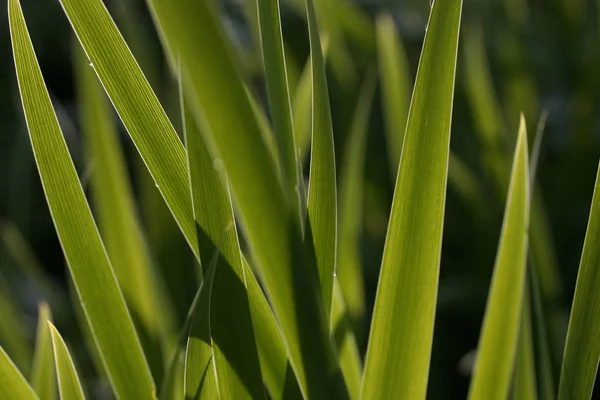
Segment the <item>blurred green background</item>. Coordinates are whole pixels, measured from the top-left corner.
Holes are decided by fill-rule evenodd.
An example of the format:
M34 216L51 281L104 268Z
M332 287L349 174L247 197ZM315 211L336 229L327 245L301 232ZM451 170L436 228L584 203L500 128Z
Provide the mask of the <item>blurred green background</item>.
M452 157L445 218L441 272L428 396L432 399L460 399L466 397L473 352L477 344L501 226L507 182L520 112L525 113L532 142L541 114L547 113L533 206L530 260L554 357L557 375L600 153L600 25L600 0L464 0L451 140ZM38 301L45 299L51 304L57 326L71 342L91 393L101 399L109 396L108 387L95 377L78 324L63 258L38 177L20 105L11 52L5 1L1 1L0 31L0 317L0 343L23 370L28 370L32 352ZM407 97L415 76L430 7L428 0L319 0L320 24L328 38L328 74L338 166L342 165L344 150L360 86L369 69L377 68L376 16L389 12L396 23L406 56ZM57 0L21 0L41 67L72 155L85 188L94 169L82 146L77 105L74 98L73 34ZM181 322L196 289L194 259L122 126L121 135L150 251L175 304ZM381 91L378 87L371 116L365 167L364 230L360 244L369 310L373 304L395 178L390 166ZM177 94L144 0L104 0L179 132ZM239 61L264 103L266 96L252 16L254 0L221 0L223 21L239 50ZM282 22L291 88L298 82L308 55L307 26L295 0L282 0ZM369 324L366 320L358 329L359 346L365 350ZM23 332L15 337L6 321L15 321Z

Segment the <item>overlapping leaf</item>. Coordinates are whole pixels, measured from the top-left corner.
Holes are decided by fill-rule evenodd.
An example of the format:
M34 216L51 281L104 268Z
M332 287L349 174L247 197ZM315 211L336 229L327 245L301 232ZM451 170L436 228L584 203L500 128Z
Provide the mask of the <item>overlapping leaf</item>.
M49 400L56 399L57 390L56 386L55 369L53 361L52 348L50 333L48 327L48 321L51 320L51 314L49 306L45 303L41 303L38 308L38 321L36 335L35 350L32 365L30 382L33 388L41 400Z
M8 356L2 347L0 347L0 398L19 400L37 400L38 398L23 376Z
M23 107L38 168L54 223L68 264L87 318L91 324L95 340L103 356L103 360L115 391L120 397L127 398L151 399L154 391L154 385L130 316L86 200L59 126L35 56L18 0L10 0L9 5L9 15L14 57Z

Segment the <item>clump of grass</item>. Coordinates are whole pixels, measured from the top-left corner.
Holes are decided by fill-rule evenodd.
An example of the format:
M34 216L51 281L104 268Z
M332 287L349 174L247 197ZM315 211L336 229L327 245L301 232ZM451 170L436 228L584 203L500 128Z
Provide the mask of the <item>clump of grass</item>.
M334 136L323 46L326 31L334 70L350 83L356 71L339 69L346 52L334 19L316 18L320 12L334 18L325 2L299 1L307 22L311 57L296 97L292 97L283 41L279 0L257 0L255 17L266 81L267 106L264 110L239 69L234 50L212 1L148 0L179 93L180 121L170 120L101 0L60 0L77 38L77 83L88 154L95 162L91 191L96 212L93 216L50 100L18 0L7 1L14 60L23 108L40 178L82 312L81 322L93 349L98 373L105 374L117 399L268 398L425 399L434 329L447 181L475 200L479 189L472 174L449 149L462 1L440 0L433 2L409 109L405 60L391 17L378 17L376 39L390 150L390 163L396 182L364 366L357 343L357 323L367 314L357 245L366 137L375 87L374 69L365 75L355 112L338 190ZM527 262L531 196L527 131L522 117L513 158L501 235L469 399L536 398L536 370L549 367L533 353L532 314L539 314L529 301ZM168 293L158 277L141 228L106 95L115 109L200 267L202 280L184 321L176 321ZM558 392L560 398L590 398L600 355L600 327L589 318L600 309L597 244L600 201L595 193L581 263ZM86 398L71 352L52 323L48 306L41 307L31 386L3 350L0 354L0 397L14 399L55 398L57 389L63 399ZM303 134L296 110L307 110L310 101L310 168L302 171ZM509 164L508 159L494 158L494 172ZM448 176L450 159L462 169ZM173 126L183 126L183 144Z

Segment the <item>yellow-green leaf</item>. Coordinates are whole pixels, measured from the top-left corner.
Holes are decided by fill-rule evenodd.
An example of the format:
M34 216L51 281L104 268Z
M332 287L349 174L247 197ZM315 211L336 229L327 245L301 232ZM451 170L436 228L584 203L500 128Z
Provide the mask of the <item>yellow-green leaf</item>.
M181 93L181 104L186 142L195 220L197 224L200 258L204 273L208 272L208 267L215 268L214 279L211 284L210 307L210 338L212 342L212 354L220 397L236 399L252 398L258 399L264 396L260 367L246 287L246 281L234 216L222 166L219 160L213 159L202 137L201 129L193 118L184 95ZM214 267L211 261L215 254L219 254Z
M9 0L10 28L18 82L26 120L38 169L52 217L74 282L86 316L91 325L96 343L102 354L102 358L114 389L118 396L124 398L149 399L153 398L154 386L144 355L106 252L91 213L57 120L30 40L18 0Z
M478 348L476 365L469 392L469 400L504 400L508 396L516 358L523 300L525 288L529 219L529 184L527 136L524 118L522 116L515 152L501 235Z
M0 347L0 398L4 399L19 400L37 400L38 398L21 373L10 359L2 347Z
M318 270L304 250L299 221L294 205L285 195L275 162L263 137L239 73L230 52L230 48L212 2L183 0L152 0L152 6L168 43L178 47L184 70L188 72L190 85L186 90L196 122L202 122L209 149L223 164L236 208L252 256L255 261L288 345L290 360L300 383L310 397L328 397L340 390L341 377L330 339L318 286ZM313 329L300 329L310 325Z
M59 390L61 400L84 400L85 398L82 386L79 379L73 360L62 337L52 323L48 321L47 323L51 336Z
M430 359L439 272L443 220L444 212L457 49L462 6L462 1L438 1L433 4L429 20L412 99L398 173L373 315L362 386L362 398L379 398L412 399L425 397Z
M559 385L558 400L575 399L587 399L591 398L600 359L600 321L598 317L600 310L600 249L598 245L600 238L600 168L597 174L588 225L581 258L567 335Z
M132 189L128 180L125 158L118 142L118 135L108 100L89 62L76 43L76 66L78 95L81 113L82 130L88 155L93 168L91 178L93 201L101 235L124 297L135 324L155 379L160 379L162 375L162 358L160 341L168 342L173 322L169 320L172 313L168 311L168 301L159 288L137 216Z
M537 387L534 348L531 311L529 290L525 289L522 308L515 368L512 391L512 398L515 400L537 400Z
M309 222L307 240L312 240L316 258L327 319L329 321L331 309L334 273L335 273L337 233L337 192L334 138L324 60L319 37L319 32L312 0L306 0L311 54L312 88L312 102L311 155L308 194L308 218Z

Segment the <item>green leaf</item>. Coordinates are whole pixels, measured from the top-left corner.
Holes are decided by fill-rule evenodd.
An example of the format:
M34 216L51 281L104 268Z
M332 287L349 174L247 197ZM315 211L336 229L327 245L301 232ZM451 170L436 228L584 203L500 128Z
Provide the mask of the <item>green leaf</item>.
M56 386L55 369L53 361L51 339L48 327L48 323L51 319L51 314L49 306L45 303L41 303L38 308L38 319L36 336L35 349L32 365L30 381L33 388L41 400L51 400L56 398L57 390Z
M327 319L329 322L332 302L333 280L335 271L337 234L337 191L334 138L324 60L319 37L319 32L312 0L307 0L307 15L309 31L312 78L312 115L311 156L309 176L308 199L307 205L309 226L307 240L312 240L316 258Z
M213 159L192 116L186 100L181 92L181 104L188 157L195 220L197 225L201 264L205 274L212 263L213 254L220 254L216 262L214 280L211 284L210 309L210 338L212 342L212 355L220 397L236 399L265 397L246 287L246 281L231 201L224 181L225 177L219 160Z
M271 310L268 302L258 282L251 269L244 259L244 270L247 284L249 301L251 309L252 319L256 337L261 369L264 382L270 396L275 400L285 399L287 400L303 398L295 376L287 357L287 349L277 322Z
M211 338L211 294L215 269L215 264L211 268L207 268L206 273L195 304L186 347L185 362L185 380L184 386L186 399L216 399L221 398L217 380L215 362L213 352L213 344Z
M409 64L392 17L389 13L378 16L376 24L377 36L377 53L385 120L388 146L387 147L392 174L396 174L402 150L410 102L410 94L411 86Z
M185 150L172 125L101 0L59 0L91 64L156 183L174 217L192 248L197 253L196 234L192 214L191 199L189 193L189 178L186 173L186 159Z
M93 170L91 179L93 199L101 235L127 305L132 316L155 378L160 380L162 372L161 340L168 341L173 322L169 320L172 313L168 311L168 301L159 288L137 216L132 189L130 185L124 157L118 141L118 133L113 122L111 109L94 71L77 43L76 54L76 66L78 95L81 111L82 129L87 150Z
M353 329L344 300L340 285L338 280L334 278L333 289L332 312L331 321L332 335L336 344L339 359L342 372L348 391L350 400L358 400L360 397L360 387L362 375L362 365L359 351L353 331Z
M438 281L446 187L450 133L459 29L461 16L462 1L436 1L432 8L419 65L400 162L373 315L362 386L362 398L377 398L412 399L425 397L432 341Z
M17 75L25 115L38 169L52 217L74 282L85 312L93 330L96 343L100 350L113 387L119 398L153 398L154 385L130 316L88 205L57 120L36 59L18 0L9 0L10 29Z
M526 289L524 294L521 315L518 343L512 392L512 398L515 400L537 400L536 375L532 322L529 290Z
M288 192L296 201L300 211L299 173L295 140L293 129L291 102L288 84L286 63L284 55L283 39L281 29L281 21L279 0L257 0L258 15L262 53L265 70L265 76L270 108L279 155L284 181Z
M38 399L33 389L29 385L23 376L5 352L1 346L0 349L0 398L4 399L21 400L34 400Z
M478 348L477 361L469 392L469 399L506 399L508 395L517 351L521 313L525 287L529 218L529 183L527 137L525 121L522 116L514 158L501 235L482 329Z
M600 238L600 168L596 180L589 219L579 269L567 335L559 385L558 400L573 399L587 399L591 398L600 359L600 322L597 317L600 310L600 293L598 289L600 285L600 249L598 245Z
M316 266L306 254L295 207L287 198L277 172L277 168L263 137L239 74L229 51L229 45L211 2L153 0L152 6L169 44L177 45L184 70L189 72L190 87L186 89L196 121L202 123L209 149L222 161L250 251L257 265L289 348L289 357L301 385L309 397L328 397L340 389L339 367L334 356L318 287L318 272ZM310 325L313 329L300 329Z
M359 241L362 233L363 215L364 169L367 137L372 104L376 85L376 76L370 71L363 84L351 123L340 172L340 199L339 234L337 246L337 259L336 272L352 331L356 326L360 326L365 314L365 289L364 285Z
M81 400L85 399L84 393L74 363L63 339L52 323L49 320L47 323L51 336L59 390L61 399L64 400Z

